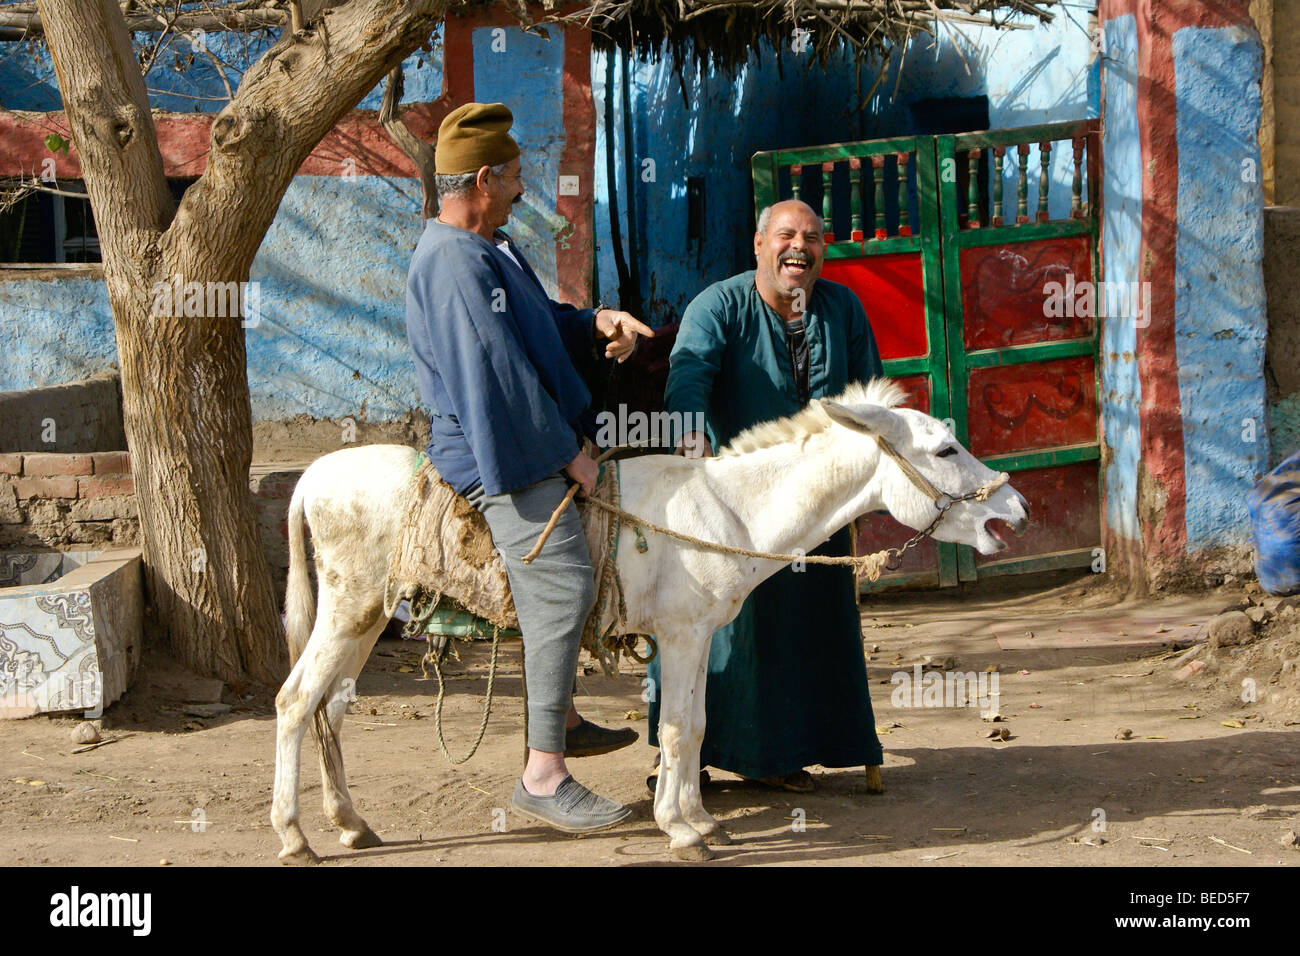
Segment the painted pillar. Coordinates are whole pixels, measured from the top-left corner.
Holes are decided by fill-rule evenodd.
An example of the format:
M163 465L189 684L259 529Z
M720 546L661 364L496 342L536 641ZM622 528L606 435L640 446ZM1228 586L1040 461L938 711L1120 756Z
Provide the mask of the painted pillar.
M557 198L557 213L573 226L565 240L557 242L556 258L560 301L578 305L589 305L594 267L594 222L596 121L591 76L591 35L589 31L570 26L564 31L563 104L565 139L560 162L559 176L571 178L563 181L577 186L572 193L560 188Z
M1142 159L1137 110L1137 34L1134 16L1127 13L1102 24L1107 67L1103 84L1104 101L1101 247L1105 282L1128 286L1141 281ZM1139 408L1142 392L1138 373L1135 316L1122 314L1102 319L1101 364L1101 410L1104 444L1105 547L1110 571L1130 578L1139 575L1143 562L1142 536L1138 521L1137 494L1141 441Z
M1131 242L1135 211L1141 226L1137 277L1149 284L1150 304L1132 328L1137 377L1132 379L1125 354L1129 328L1108 319L1103 373L1107 407L1109 533L1123 543L1135 528L1144 558L1145 583L1158 588L1181 579L1200 581L1213 572L1248 569L1250 537L1244 498L1268 461L1263 372L1265 318L1262 271L1262 196L1258 173L1260 45L1244 0L1103 0L1098 14L1106 37L1104 122L1107 183L1103 252L1107 281L1128 281L1134 267ZM1140 200L1130 184L1135 133L1140 155ZM1137 461L1132 462L1132 420L1126 409L1138 400Z

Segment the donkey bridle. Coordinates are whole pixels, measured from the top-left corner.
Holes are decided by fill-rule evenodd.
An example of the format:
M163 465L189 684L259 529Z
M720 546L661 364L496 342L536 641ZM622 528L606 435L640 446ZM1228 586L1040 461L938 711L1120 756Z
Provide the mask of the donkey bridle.
M885 551L891 556L885 566L885 570L896 571L901 567L903 557L907 551L932 534L946 516L953 504L970 500L986 501L996 490L1009 481L1009 473L1000 472L973 492L957 496L940 491L927 479L884 437L873 434L881 449L890 456L917 489L927 496L935 506L938 513L928 526L914 535L899 548L890 548Z

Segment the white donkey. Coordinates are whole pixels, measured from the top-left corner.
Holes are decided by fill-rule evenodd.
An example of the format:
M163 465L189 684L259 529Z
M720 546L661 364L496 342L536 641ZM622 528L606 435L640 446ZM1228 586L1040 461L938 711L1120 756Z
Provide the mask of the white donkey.
M863 513L883 508L912 529L927 529L938 515L937 503L921 490L925 480L954 499L996 483L997 475L959 445L945 425L921 412L897 407L905 395L886 379L852 385L834 401L817 400L790 418L763 424L739 436L715 458L694 460L660 454L621 462L621 507L647 522L723 545L768 553L807 553ZM355 681L386 621L383 610L386 575L417 453L406 446L376 445L343 450L321 457L306 470L295 489L289 515L291 558L286 603L288 640L295 665L277 697L277 750L271 823L283 842L280 859L295 863L316 862L297 819L301 740L310 719L320 745L325 810L349 848L375 847L381 841L354 809L347 789L339 740L348 679ZM699 755L705 727L706 668L712 632L734 619L749 592L785 565L780 562L706 550L648 532L649 550L639 553L625 524L618 558L628 617L626 633L655 634L662 662L661 765L653 811L677 858L708 860L709 846L729 843L727 832L703 808L699 786ZM991 522L1003 521L1019 534L1028 523L1025 499L1004 483L983 500L972 498L954 503L932 532L936 539L970 545L985 555L1007 547ZM315 614L304 549L304 516L313 535L320 592L319 612ZM924 478L919 481L883 452L878 435ZM815 635L807 652L816 654Z

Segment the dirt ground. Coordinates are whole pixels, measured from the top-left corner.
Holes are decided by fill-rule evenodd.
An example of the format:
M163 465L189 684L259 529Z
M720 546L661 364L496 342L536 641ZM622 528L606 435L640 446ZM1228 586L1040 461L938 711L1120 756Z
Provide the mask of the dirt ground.
M736 839L707 866L816 864L939 865L1296 865L1300 850L1282 839L1300 826L1300 782L1296 663L1300 612L1286 612L1250 646L1205 649L1206 669L1181 679L1172 665L1209 616L1242 601L1240 589L1166 600L1122 603L1075 580L1044 591L866 598L862 616L876 718L886 752L883 795L867 794L862 769L812 768L817 792L802 795L777 791L716 771L703 797ZM104 714L101 733L117 742L75 755L69 735L78 720L42 717L0 724L0 863L32 865L276 865L279 843L269 824L275 721L269 692L223 692L232 712L205 720L185 714L185 705L212 689L150 650L128 695ZM610 678L594 673L581 676L583 714L604 725L637 727L643 741L615 754L573 762L579 780L634 809L630 822L603 834L576 839L529 823L505 809L520 767L523 729L517 644L505 644L490 729L476 758L453 767L439 753L432 718L436 684L418 680L421 645L384 638L363 671L343 738L349 780L358 810L386 842L378 849L347 851L323 816L314 745L308 737L301 798L303 827L325 866L536 864L626 865L670 863L644 781L654 753L644 742L643 668ZM999 722L981 719L982 707L895 706L893 678L928 658L941 668L984 674L997 666ZM451 665L446 710L448 744L459 755L473 742L486 683L487 645L478 644ZM1255 681L1255 701L1242 702L1243 674Z

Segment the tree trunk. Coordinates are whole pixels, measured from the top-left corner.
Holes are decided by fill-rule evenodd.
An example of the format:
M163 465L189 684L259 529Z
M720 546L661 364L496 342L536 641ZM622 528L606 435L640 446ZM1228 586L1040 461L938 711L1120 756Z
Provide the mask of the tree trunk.
M147 95L116 0L38 0L39 9L98 229L121 369L126 433L131 453L151 602L178 658L192 669L230 681L253 679L277 684L287 671L287 656L277 603L252 509L248 481L252 449L251 415L242 320L204 295L199 313L176 314L190 283L245 283L255 254L295 172L314 146L389 70L428 38L447 5L445 0L357 0L327 13L313 28L284 37L247 72L234 99L213 122L207 170L175 207L167 188ZM159 311L159 290L166 290L164 315Z

